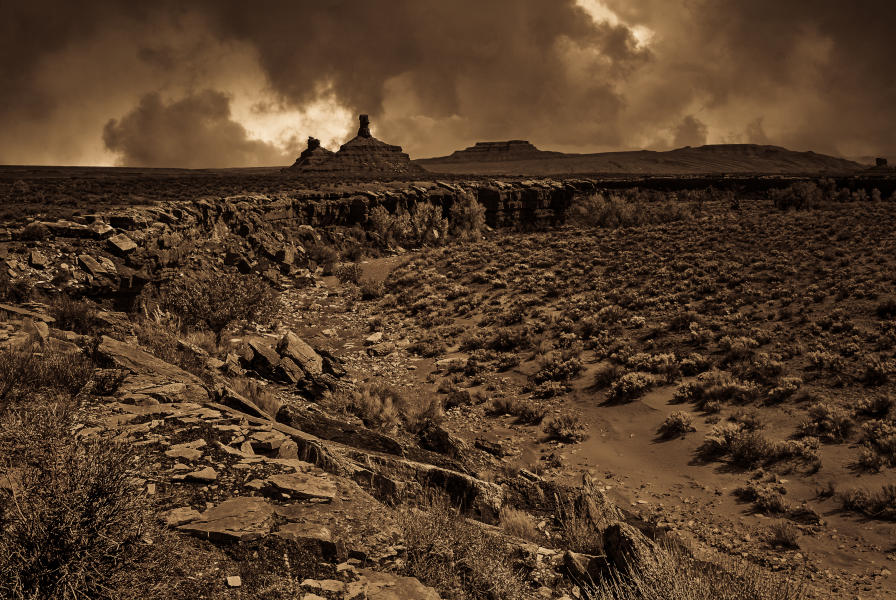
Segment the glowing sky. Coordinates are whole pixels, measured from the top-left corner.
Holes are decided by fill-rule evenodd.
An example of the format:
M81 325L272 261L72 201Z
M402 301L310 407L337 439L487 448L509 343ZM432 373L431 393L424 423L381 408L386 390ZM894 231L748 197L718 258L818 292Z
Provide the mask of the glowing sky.
M117 0L5 0L0 8L0 164L114 164L187 167L252 166L290 164L312 134L333 150L354 133L358 112L371 114L374 136L401 145L414 157L443 155L481 140L526 139L545 149L581 152L642 148L661 149L707 143L767 143L852 157L886 155L896 149L896 69L892 68L891 29L896 20L896 3L890 1L778 0L307 0L237 2L233 0L157 1L145 5Z

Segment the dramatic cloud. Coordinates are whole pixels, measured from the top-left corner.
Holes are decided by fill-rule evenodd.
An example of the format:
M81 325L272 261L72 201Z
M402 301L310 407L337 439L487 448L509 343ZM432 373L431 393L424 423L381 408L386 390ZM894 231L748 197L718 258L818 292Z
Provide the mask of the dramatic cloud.
M269 0L250 5L232 0L136 3L119 0L85 0L81 2L9 0L0 7L0 123L0 162L110 163L220 166L244 157L249 165L275 159L284 164L294 159L291 141L313 134L332 148L348 136L358 112L371 113L375 134L419 156L444 154L478 140L526 138L543 147L571 151L672 147L684 143L762 142L848 155L872 155L896 151L896 89L889 41L896 5L888 0L822 0L785 2L766 0L451 0ZM194 142L211 153L190 155L178 151L187 141L177 127L162 128L190 111L207 116L203 123L184 128L207 139L232 140L233 148ZM226 94L228 114L210 123L208 89ZM146 125L152 112L160 127Z
M112 119L104 126L103 139L107 147L121 156L121 164L157 167L177 166L187 168L275 165L287 162L299 150L294 146L288 154L274 145L248 138L245 127L231 119L230 100L224 93L207 90L170 104L164 104L157 93L146 94L135 109L119 121Z

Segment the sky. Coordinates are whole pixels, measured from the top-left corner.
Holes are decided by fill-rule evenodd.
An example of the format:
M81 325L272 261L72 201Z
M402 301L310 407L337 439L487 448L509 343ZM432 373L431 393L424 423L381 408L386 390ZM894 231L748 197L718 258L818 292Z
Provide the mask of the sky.
M374 136L402 147L414 158L445 155L480 141L526 139L543 149L578 152L673 148L711 143L758 143L856 158L896 155L896 71L892 39L896 10L893 0L407 0L155 0L149 3L115 0L3 0L0 11L0 164L109 165L197 168L290 165L312 135L333 150L356 133L358 113L370 114Z

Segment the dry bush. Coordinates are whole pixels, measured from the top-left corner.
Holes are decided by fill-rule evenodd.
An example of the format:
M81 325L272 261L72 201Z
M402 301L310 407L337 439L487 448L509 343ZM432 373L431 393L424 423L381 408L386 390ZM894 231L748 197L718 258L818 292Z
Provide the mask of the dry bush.
M501 509L499 516L500 525L506 533L511 536L530 541L538 542L543 540L543 536L537 529L534 517L527 512L511 507L506 506Z
M160 288L158 303L161 308L178 316L186 327L197 328L206 327L214 332L219 342L225 328L237 321L246 320L266 321L273 317L279 305L279 294L258 276L227 272L223 273L199 273L166 283Z
M756 399L760 392L756 385L740 381L726 371L712 370L699 375L694 381L683 384L676 390L674 400L680 402L694 402L698 408L712 412L717 412L714 408L723 402L729 402L746 403Z
M819 402L810 407L808 411L808 419L802 422L798 428L798 434L805 436L815 436L827 441L840 442L848 437L853 427L853 422L848 411L825 402Z
M896 485L886 484L879 490L874 492L863 489L852 489L840 494L840 501L844 509L858 512L873 519L896 521Z
M26 402L39 393L63 394L72 397L79 393L90 380L94 370L94 363L82 353L66 353L50 349L44 349L38 353L33 347L22 349L9 348L0 350L0 412L10 405Z
M470 193L465 193L456 200L449 210L449 224L450 232L454 238L463 241L468 241L478 239L486 229L485 209Z
M384 294L385 290L383 282L370 278L360 279L358 284L361 298L363 300L373 300L381 298Z
M423 502L419 508L404 507L396 512L396 521L407 548L407 558L404 569L406 575L416 577L426 584L436 588L443 596L461 600L520 600L527 597L525 583L521 575L507 565L508 550L497 536L468 521L444 499L434 498Z
M129 447L106 440L80 440L70 433L71 415L65 404L43 404L38 408L6 416L0 425L0 445L7 456L15 456L18 477L15 491L0 491L5 500L0 505L0 597L17 599L58 599L63 600L149 597L138 581L151 569L155 580L166 570L166 554L159 533L157 515L132 472L134 453Z
M97 307L93 303L83 300L76 300L65 294L61 294L52 300L50 304L50 314L55 320L54 327L63 330L68 330L87 335L94 333L97 326Z
M589 597L598 600L799 600L805 597L802 585L792 583L762 570L753 564L734 559L727 559L718 564L697 560L676 547L669 547L658 552L644 564L633 566L630 573L615 572L610 576L594 584L589 591Z
M826 198L825 190L821 188L814 181L806 181L804 182L797 182L792 184L786 188L769 190L769 195L775 207L781 210L795 209L796 210L818 208Z
M339 253L333 248L324 244L317 243L311 246L308 250L309 258L317 265L322 268L324 275L332 275L339 259Z
M637 226L686 220L693 217L693 207L688 203L665 199L655 200L645 200L636 195L626 198L617 194L604 195L600 193L577 198L569 209L569 221L578 226L606 228L633 227Z
M768 528L768 541L772 547L782 547L788 549L799 549L799 540L800 531L798 527L786 520L782 520L775 523Z
M500 397L494 399L486 411L493 415L501 415L508 414L516 417L521 424L540 424L546 415L546 408L537 403L514 397Z
M721 459L726 456L732 465L747 469L791 459L798 459L818 465L818 439L810 437L800 440L769 440L757 431L751 430L738 423L729 422L716 425L707 433L702 444L697 450L697 454L705 460Z
M249 400L273 419L276 419L277 414L282 405L282 403L267 386L259 384L257 381L247 378L241 378L230 381L231 388L240 395Z
M443 416L442 405L437 397L418 397L413 399L400 389L384 383L362 383L356 390L338 390L325 396L324 403L335 409L354 415L361 419L367 427L388 431L393 431L401 425L410 432L417 433L431 424L440 422Z
M189 349L182 346L178 342L182 335L179 325L171 323L166 319L149 318L143 317L135 325L138 343L156 357L164 361L177 366L209 383L209 376L205 359Z
M613 383L607 393L606 398L608 402L615 403L630 402L642 396L654 387L655 381L652 376L638 372L631 372L624 375Z
M692 423L691 417L687 414L680 411L676 411L667 417L658 429L658 435L664 439L670 439L674 437L683 436L690 432L696 431Z
M356 263L347 263L339 266L335 269L334 274L338 281L344 285L349 283L357 285L360 281L363 274L363 271L360 265Z
M561 414L548 422L545 426L544 430L549 439L561 441L567 443L576 443L584 440L587 436L586 432L587 428L580 420L577 416L570 414Z

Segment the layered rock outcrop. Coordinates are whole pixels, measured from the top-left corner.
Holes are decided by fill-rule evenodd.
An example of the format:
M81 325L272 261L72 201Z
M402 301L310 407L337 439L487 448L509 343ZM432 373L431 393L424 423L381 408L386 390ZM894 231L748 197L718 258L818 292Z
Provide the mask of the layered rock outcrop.
M288 174L319 176L340 176L356 178L362 178L422 176L426 173L424 169L411 163L409 156L403 152L401 146L388 144L372 136L369 127L370 122L368 115L359 115L360 126L356 137L343 144L337 153L333 153L319 146L319 141L314 138L309 138L309 145L293 166L285 170Z

